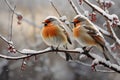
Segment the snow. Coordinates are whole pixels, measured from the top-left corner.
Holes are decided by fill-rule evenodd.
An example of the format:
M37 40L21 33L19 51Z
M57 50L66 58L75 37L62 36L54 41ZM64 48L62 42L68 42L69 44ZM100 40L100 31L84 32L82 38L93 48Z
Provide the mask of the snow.
M55 16L48 16L44 19L46 20L50 18L53 18L57 20L59 19Z
M26 54L30 55L43 53L48 51L52 50L51 47L49 47L43 50L36 51L38 50L36 50L24 49L19 52L22 54Z
M95 60L95 61L92 62L95 63L101 62L104 63L108 66L109 66L110 69L112 67L118 70L119 72L120 70L120 66L116 65L117 64L113 64L109 61L107 61L103 58L95 54L89 54L96 59Z
M61 21L66 21L67 19L67 17L65 16L63 16L59 18Z
M37 53L38 51L28 49L24 49L20 52L23 53Z
M92 65L97 64L99 64L99 59L95 58L97 59L93 60Z
M97 6L91 3L87 0L84 0L86 3L93 7L101 14L106 17L110 20L111 20L112 22L114 17L118 19L118 23L120 26L120 22L117 16L118 15L113 14L111 15L105 12L104 10ZM103 1L104 0L102 0L102 1ZM113 3L113 2L112 1L112 3Z
M77 51L81 53L85 51L81 48L77 48L73 51Z
M79 56L79 58L80 60L87 59L87 56L83 54Z
M89 17L89 11L85 10L84 13L85 16L88 17Z
M65 24L69 25L71 23L69 21L65 21Z

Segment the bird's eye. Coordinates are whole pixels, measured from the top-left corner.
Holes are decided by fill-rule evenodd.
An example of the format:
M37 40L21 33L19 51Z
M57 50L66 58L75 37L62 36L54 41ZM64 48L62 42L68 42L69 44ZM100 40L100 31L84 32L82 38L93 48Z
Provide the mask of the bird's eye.
M44 23L45 26L47 26L47 23Z

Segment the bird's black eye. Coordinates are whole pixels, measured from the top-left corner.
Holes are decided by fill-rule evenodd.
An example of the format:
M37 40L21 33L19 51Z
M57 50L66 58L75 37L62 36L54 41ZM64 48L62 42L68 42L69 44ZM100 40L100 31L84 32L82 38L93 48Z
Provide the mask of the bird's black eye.
M44 23L45 26L49 25L47 24L49 23Z

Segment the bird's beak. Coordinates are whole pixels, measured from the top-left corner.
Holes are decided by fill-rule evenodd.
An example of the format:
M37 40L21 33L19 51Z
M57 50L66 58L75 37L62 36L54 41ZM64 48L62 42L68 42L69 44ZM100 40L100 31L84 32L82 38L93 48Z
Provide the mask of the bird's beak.
M74 24L73 20L72 22L69 23Z
M45 22L42 22L42 24L45 24Z

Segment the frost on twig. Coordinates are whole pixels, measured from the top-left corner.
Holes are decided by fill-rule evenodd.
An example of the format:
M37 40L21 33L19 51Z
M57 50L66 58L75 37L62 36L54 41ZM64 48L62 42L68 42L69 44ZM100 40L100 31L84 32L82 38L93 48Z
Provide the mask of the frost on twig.
M91 3L87 0L82 0L93 9L102 15L109 20L112 21L113 21L115 17L117 21L117 25L120 25L120 21L119 21L118 17L114 16L115 15L110 15L110 14L105 12L104 10L97 6Z
M64 53L66 52L71 53L85 55L80 57L82 57L86 56L92 59L93 61L92 65L102 65L110 69L119 73L120 73L120 66L119 66L115 64L110 63L112 62L107 61L103 58L95 54L89 52L89 50L83 50L82 48L78 48L69 50L54 50L49 47L43 50L40 50L36 51L38 50L25 49L19 50L15 48L17 47L15 47L13 42L11 41L13 40L8 41L7 39L0 35L0 38L5 42L8 44L10 53L13 52L20 53L22 56L15 57L9 56L4 55L0 54L0 57L3 58L11 60L16 60L23 59L34 56L47 53L52 52L60 52ZM111 15L107 13L103 10L95 5L91 3L87 0L80 0L78 1L82 1L80 4L82 4L83 1L89 5L91 7L95 10L101 14L110 21L113 23L111 24L119 25L120 23L120 22L117 16L115 15ZM5 0L7 5L8 5L9 9L17 16L18 22L24 21L31 25L39 27L37 25L30 21L26 19L21 15L23 14L20 14L14 10L14 9L10 4L8 0ZM52 0L49 0L51 4L56 11L59 15L60 16L60 20L64 22L64 23L68 25L70 24L68 20L67 22L67 18L66 16L62 16L57 9L53 3ZM72 0L68 0L75 12L77 14L81 15L81 14L75 5ZM112 28L111 30L117 42L120 42L120 41L114 33L114 32ZM109 35L110 35L110 33L102 29L98 29L101 30L104 34ZM92 19L95 20L96 20L95 16L96 14L95 12L93 16L92 14ZM24 66L25 64L26 66L26 62L23 61L23 68ZM67 29L65 25L64 28L66 28ZM87 15L87 12L86 13Z
M83 54L92 59L92 60L97 59L98 59L99 63L100 64L104 65L106 67L110 68L110 69L115 71L119 73L120 73L120 66L119 66L115 64L110 63L110 62L105 60L105 59L100 57L100 56L90 53L88 52L90 51L86 51L85 49L85 51L80 48L77 48L73 50L54 50L50 48L46 48L46 49L38 51L34 50L26 49L20 50L22 51L17 50L17 52L22 54L22 56L15 57L7 56L1 54L0 57L6 59L11 60L15 60L24 59L32 56L46 53L53 52L63 52L74 53L75 55L75 53L79 54ZM8 43L9 43L4 37L5 40L4 41Z

